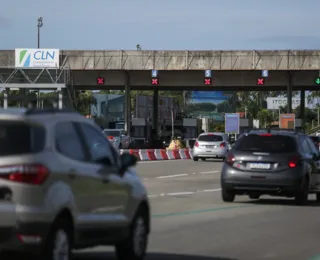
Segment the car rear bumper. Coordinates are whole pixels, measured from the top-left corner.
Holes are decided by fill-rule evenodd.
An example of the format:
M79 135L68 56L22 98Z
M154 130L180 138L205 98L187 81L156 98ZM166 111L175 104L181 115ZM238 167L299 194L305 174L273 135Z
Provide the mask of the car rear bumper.
M221 188L229 190L235 192L236 194L257 193L274 195L275 194L281 195L282 194L286 194L290 195L295 193L301 189L302 181L303 179L302 170L298 168L293 170L269 173L255 172L248 172L240 171L225 164L224 165L222 170L221 183Z
M11 227L0 226L0 251L26 252L28 253L37 254L41 253L42 247L45 240L49 232L50 228L50 224L46 223L24 223L18 222L14 227L10 226Z
M4 251L28 252L38 254L42 248L42 245L48 234L50 227L50 223L38 221L20 221L18 217L16 205L15 205L9 201L0 201L0 251L6 250ZM25 216L32 217L35 213L25 214Z
M220 157L225 157L225 156L228 151L228 149L226 148L198 148L194 147L193 150L192 155L193 153L193 157L204 157L208 158L213 157L211 158Z

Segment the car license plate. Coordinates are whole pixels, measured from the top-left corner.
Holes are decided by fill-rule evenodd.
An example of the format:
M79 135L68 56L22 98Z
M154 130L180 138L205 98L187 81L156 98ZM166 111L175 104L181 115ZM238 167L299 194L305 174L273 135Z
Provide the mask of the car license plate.
M207 145L206 148L214 148L214 146L212 145Z
M270 164L264 163L250 163L249 166L251 169L270 169Z

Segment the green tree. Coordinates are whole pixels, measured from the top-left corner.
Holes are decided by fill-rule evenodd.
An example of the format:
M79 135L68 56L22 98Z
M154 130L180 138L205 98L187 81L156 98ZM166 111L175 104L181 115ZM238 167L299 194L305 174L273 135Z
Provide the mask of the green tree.
M272 123L273 119L273 117L271 111L266 109L263 109L258 112L257 117L259 121L261 126L266 127Z

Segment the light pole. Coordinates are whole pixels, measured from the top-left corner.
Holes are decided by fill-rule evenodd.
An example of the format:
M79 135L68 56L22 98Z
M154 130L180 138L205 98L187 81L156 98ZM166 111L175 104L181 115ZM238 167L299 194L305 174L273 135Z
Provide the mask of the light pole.
M37 24L38 30L38 48L40 48L40 28L43 27L43 19L44 18L40 17L38 19L38 26Z

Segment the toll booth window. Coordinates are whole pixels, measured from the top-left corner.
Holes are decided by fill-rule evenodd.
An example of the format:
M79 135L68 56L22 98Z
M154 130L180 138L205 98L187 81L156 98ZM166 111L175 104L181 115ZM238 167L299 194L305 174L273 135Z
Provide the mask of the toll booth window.
M137 126L135 128L134 126L133 136L137 138L144 138L145 136L144 132L144 128L142 125L141 127Z
M196 138L196 128L187 127L185 133L185 138Z

